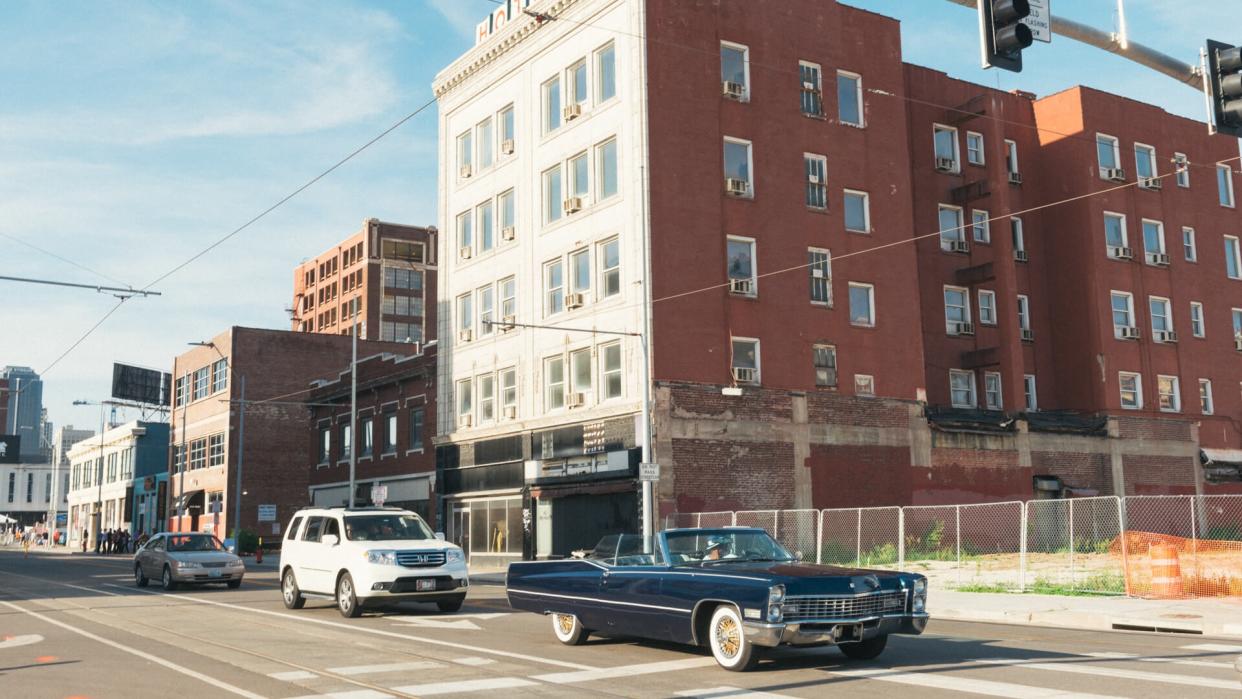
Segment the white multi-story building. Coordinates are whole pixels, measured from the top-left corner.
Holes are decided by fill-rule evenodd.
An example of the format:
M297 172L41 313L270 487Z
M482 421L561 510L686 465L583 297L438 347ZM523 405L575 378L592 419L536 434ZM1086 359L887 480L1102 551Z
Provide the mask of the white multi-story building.
M0 464L0 514L11 518L21 524L27 526L46 521L53 495L53 464L22 464Z
M132 421L121 425L111 426L100 436L94 436L76 443L68 452L69 466L68 500L69 546L81 546L84 529L88 530L87 539L88 547L93 546L100 526L103 530L140 528L144 531L160 525L156 522L157 502L143 495L153 487L142 486L139 500L135 501L136 476L138 482L166 478L168 451L168 427L166 423ZM102 521L94 515L102 511Z
M535 556L593 545L599 531L631 528L637 522L635 470L638 456L644 317L645 214L642 49L632 35L643 33L642 3L625 0L513 1L480 26L480 42L436 77L440 118L440 228L445 245L439 282L441 355L438 400L444 527L479 563L522 554L523 540ZM516 20L520 4L563 19L543 24Z

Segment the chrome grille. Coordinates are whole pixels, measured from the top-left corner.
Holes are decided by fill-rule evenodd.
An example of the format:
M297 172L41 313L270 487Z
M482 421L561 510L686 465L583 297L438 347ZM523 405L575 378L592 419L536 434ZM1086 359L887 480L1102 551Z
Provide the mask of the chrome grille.
M884 592L862 596L812 596L787 598L783 606L783 616L786 621L809 619L849 619L903 611L904 607L904 595L900 592Z
M209 562L202 562L201 564L203 568L219 568L226 567L227 563L222 561L213 561Z
M399 564L405 567L436 567L444 565L445 561L445 553L442 551L399 551L396 555L396 559Z

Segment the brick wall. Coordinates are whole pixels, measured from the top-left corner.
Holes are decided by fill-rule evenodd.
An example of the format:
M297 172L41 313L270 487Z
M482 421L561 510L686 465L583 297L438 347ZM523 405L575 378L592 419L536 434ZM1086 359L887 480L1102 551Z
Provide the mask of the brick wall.
M794 459L793 444L770 442L748 443L695 439L673 439L672 446L677 472L675 496L678 510L683 512L760 509L783 509L791 506Z
M705 417L728 420L792 421L792 402L790 394L786 391L747 387L743 396L738 397L722 395L720 386L696 384L668 384L671 389L671 405L673 415L677 417Z
M814 445L806 464L811 471L814 508L852 507L875 507L907 504L911 502L912 476L909 447L858 446L852 445Z
M910 420L909 404L892 400L859 398L828 392L813 392L807 394L808 420L813 423L840 423L863 427L890 427L903 428L908 427Z
M1127 495L1195 494L1195 475L1200 466L1192 457L1180 458L1176 457L1131 454L1123 456Z
M1173 418L1158 419L1127 417L1116 417L1116 421L1119 429L1119 436L1123 439L1153 439L1183 441L1192 440L1191 429L1192 422Z
M1110 460L1108 454L1059 451L1031 452L1032 471L1034 475L1059 477L1066 486L1077 488L1090 488L1099 491L1099 495L1115 495L1113 486Z

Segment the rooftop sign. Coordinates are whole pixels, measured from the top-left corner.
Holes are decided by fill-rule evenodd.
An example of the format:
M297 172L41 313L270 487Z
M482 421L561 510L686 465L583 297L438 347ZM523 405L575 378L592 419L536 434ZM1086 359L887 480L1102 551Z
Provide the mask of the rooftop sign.
M541 0L501 0L501 6L490 14L488 18L479 23L476 29L476 46L481 44L513 21L520 18L524 10Z

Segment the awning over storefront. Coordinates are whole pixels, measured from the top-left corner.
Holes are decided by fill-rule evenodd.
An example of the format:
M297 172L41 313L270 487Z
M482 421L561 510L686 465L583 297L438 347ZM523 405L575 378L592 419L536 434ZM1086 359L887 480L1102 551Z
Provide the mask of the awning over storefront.
M1207 481L1215 483L1226 482L1242 482L1242 450L1232 449L1215 449L1203 448L1200 455L1200 459L1205 471L1205 477Z
M187 491L180 495L174 502L174 512L183 512L190 501L203 493L203 490L195 490Z

